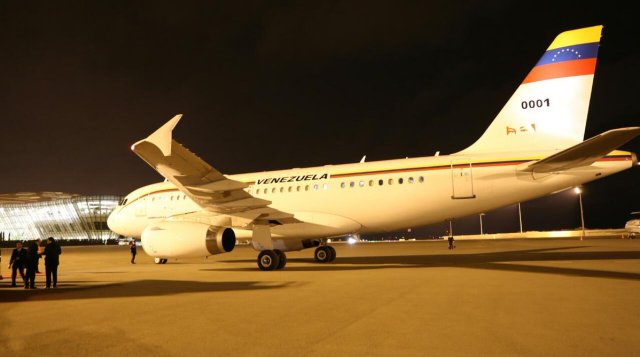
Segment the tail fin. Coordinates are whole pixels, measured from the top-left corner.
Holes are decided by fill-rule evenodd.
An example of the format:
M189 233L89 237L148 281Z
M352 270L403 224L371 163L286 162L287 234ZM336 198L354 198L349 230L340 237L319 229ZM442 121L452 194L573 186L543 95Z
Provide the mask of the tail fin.
M460 153L518 151L563 149L583 141L590 98L602 26L595 26L560 33L555 39L482 136L476 142Z

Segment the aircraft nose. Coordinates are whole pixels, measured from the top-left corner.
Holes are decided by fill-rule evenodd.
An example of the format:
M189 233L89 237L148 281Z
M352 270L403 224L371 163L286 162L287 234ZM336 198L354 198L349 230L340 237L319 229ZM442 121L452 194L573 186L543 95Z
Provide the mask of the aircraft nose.
M117 217L117 213L118 209L117 208L108 216L107 220L107 224L110 230L116 233L118 233L118 228L117 221L118 221Z

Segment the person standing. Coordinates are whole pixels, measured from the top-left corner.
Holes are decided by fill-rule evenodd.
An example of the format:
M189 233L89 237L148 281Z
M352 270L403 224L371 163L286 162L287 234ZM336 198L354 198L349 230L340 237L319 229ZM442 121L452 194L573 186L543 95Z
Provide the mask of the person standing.
M11 274L12 282L11 286L15 288L16 284L17 272L19 272L24 284L25 279L24 269L27 258L27 251L23 247L22 242L17 242L16 247L13 251L10 259L9 266L12 270L12 276Z
M38 267L40 256L39 251L39 247L40 239L36 239L30 243L28 249L27 253L26 268L26 272L25 289L36 289L35 284L35 278Z
M57 286L57 271L59 264L59 255L63 254L60 247L53 237L49 237L47 240L47 244L44 249L45 261L46 283L46 288L50 288L52 285L55 289Z
M137 246L135 240L131 240L129 244L131 255L131 264L135 264L135 260L137 252Z
M448 245L449 243L448 249L450 249L450 250L455 248L454 237L451 235L449 235L448 240Z

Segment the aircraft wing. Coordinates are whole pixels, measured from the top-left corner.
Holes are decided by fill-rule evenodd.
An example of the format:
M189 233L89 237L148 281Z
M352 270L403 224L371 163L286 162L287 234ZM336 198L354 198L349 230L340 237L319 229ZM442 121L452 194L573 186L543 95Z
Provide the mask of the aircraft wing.
M640 127L630 127L611 130L598 135L571 147L529 165L522 169L522 171L545 173L556 172L589 165L626 143L640 134Z
M288 223L297 222L291 214L280 211L270 207L271 201L254 197L243 189L249 186L243 182L229 179L224 175L176 141L172 139L172 132L182 116L181 114L174 117L145 139L139 141L132 145L132 150L165 178L176 185L183 192L204 209L211 212L232 216L242 219L245 225L257 219L278 221L278 223Z

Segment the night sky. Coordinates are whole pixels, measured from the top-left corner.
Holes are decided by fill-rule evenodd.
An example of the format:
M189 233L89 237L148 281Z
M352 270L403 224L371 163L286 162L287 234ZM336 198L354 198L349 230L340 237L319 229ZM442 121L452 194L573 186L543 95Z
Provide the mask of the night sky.
M0 105L2 121L0 192L47 191L123 195L140 186L161 180L160 176L129 150L132 143L146 136L178 112L185 115L174 137L222 172L228 174L359 161L366 153L368 161L452 153L463 149L480 136L557 34L577 27L604 25L586 133L587 138L612 128L640 125L640 45L636 21L630 10L602 2L526 2L504 1L466 2L438 1L407 2L395 1L193 1L186 4L157 1L0 1ZM585 186L584 201L588 227L621 227L631 211L640 210L640 170L630 170ZM570 228L580 225L576 196L565 193L523 204L525 229ZM517 230L517 211L508 207L484 217L487 231ZM622 147L640 154L640 138ZM464 231L477 232L477 217L471 217Z

